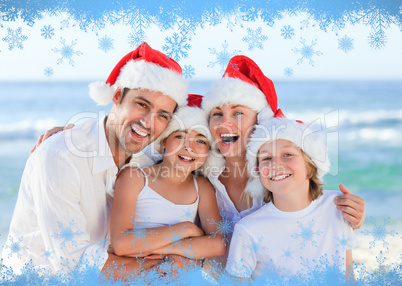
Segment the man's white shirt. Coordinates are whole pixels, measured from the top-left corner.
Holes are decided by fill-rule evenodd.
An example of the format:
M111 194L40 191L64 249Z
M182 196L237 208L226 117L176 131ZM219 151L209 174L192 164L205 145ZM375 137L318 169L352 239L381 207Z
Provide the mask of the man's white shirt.
M13 268L14 273L20 273L25 264L31 262L37 268L41 268L51 272L60 271L68 271L72 266L83 263L97 265L101 270L107 258L107 239L112 202L113 190L118 169L115 164L107 141L102 117L101 121L91 120L64 132L54 135L42 144L28 159L22 178L17 201L10 227L9 235L3 250L3 264Z

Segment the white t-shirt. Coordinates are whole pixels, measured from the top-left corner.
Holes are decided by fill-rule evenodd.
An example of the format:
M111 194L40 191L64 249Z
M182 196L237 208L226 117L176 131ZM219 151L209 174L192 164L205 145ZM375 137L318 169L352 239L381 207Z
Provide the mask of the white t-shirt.
M354 233L348 222L344 220L341 213L333 202L335 197L342 194L338 191L324 191L323 195L304 209L296 212L285 212L280 210L271 202L252 214L246 217L236 224L231 244L226 270L232 275L244 278L255 277L273 269L283 275L298 274L307 274L316 266L320 266L324 263L338 266L341 271L345 271L346 250L353 248L357 243Z

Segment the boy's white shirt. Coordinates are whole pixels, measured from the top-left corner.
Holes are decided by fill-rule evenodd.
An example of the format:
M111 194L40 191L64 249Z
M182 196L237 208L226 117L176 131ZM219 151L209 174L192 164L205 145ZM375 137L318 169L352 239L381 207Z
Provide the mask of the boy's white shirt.
M323 267L325 263L336 264L342 272L346 269L346 250L350 249L357 245L357 240L351 227L348 222L344 220L341 213L333 202L335 197L342 193L338 191L324 191L323 195L304 209L296 212L284 212L278 209L270 202L257 211L244 218L236 224L230 248L226 270L233 275L244 278L266 274L273 270L285 275L294 274L308 274L315 266Z

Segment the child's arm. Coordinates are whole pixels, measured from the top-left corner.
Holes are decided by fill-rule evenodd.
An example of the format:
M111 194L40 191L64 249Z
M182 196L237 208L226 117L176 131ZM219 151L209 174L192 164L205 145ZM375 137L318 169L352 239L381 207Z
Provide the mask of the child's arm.
M181 240L179 242L173 243L162 248L152 251L152 253L159 254L175 254L194 259L201 259L209 257L221 256L225 254L226 250L224 235L218 230L218 226L221 220L214 190L211 184L207 179L201 177L197 179L199 190L199 203L198 212L205 235Z
M354 281L353 263L352 253L352 249L348 249L347 251L346 249L346 277L348 281Z
M135 168L125 168L119 175L116 181L110 226L112 251L119 256L132 255L143 256L143 253L149 253L154 250L173 243L163 237L171 237L172 233L178 233L175 239L179 240L183 238L203 235L203 231L194 224L190 222L184 222L169 226L154 228L144 228L143 226L134 224L136 200L139 194L144 185L144 176L141 171Z

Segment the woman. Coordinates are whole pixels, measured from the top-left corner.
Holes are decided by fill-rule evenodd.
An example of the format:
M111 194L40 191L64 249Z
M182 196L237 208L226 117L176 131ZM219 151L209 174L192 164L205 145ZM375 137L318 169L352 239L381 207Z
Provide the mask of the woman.
M210 182L214 185L219 209L225 226L224 230L227 236L227 246L229 245L234 226L240 219L260 208L263 204L262 200L249 200L244 192L246 186L249 179L247 169L246 153L247 149L247 143L257 121L257 114L261 117L284 117L280 109L277 109L277 98L273 82L265 76L255 62L244 56L235 56L230 60L222 79L215 82L211 89L204 97L202 107L209 117L209 126L217 147L226 160L225 168L222 173L209 177ZM346 187L340 187L344 195L338 196L335 202L338 209L342 211L343 217L348 220L354 229L360 228L364 220L364 200L354 195ZM215 258L215 262L220 262L224 268L228 251L225 257ZM258 114L264 109L269 111L268 113ZM264 108L268 106L272 108Z

